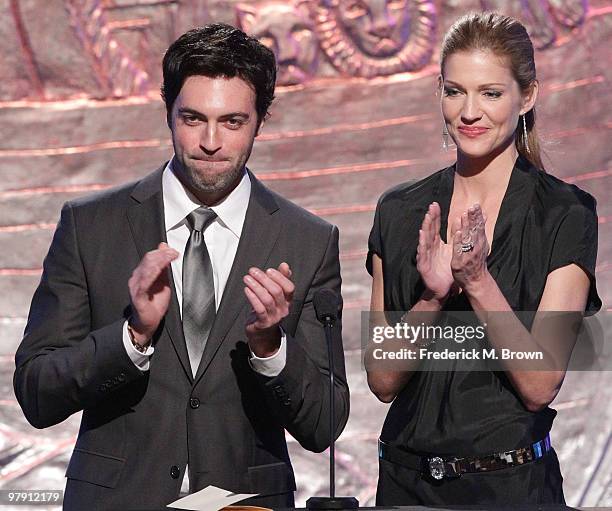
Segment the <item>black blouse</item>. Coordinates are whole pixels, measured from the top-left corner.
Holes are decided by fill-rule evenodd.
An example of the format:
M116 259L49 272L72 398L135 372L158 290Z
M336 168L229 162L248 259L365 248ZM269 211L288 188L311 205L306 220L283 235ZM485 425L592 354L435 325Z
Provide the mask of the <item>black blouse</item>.
M549 272L575 262L590 277L591 283L586 314L594 314L601 306L595 283L595 268L597 249L597 228L596 201L591 195L534 167L520 156L514 167L499 213L487 262L489 271L514 311L537 311ZM420 371L415 373L394 401L387 416L381 435L382 440L419 452L452 456L482 455L519 448L542 439L550 431L556 412L548 407L536 413L526 410L504 372L463 371ZM416 183L402 184L386 192L379 200L370 237L366 267L372 275L372 255L377 254L382 258L385 311L408 311L418 300L425 289L416 267L418 232L430 202L437 201L441 208L441 237L445 242L450 202L453 191L455 169L452 165ZM445 310L472 310L468 300L461 294L446 301ZM462 362L461 369L468 367Z

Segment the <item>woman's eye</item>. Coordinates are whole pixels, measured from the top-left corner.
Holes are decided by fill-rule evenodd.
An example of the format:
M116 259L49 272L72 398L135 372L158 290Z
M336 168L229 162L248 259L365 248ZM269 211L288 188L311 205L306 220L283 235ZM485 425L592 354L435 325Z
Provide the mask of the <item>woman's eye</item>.
M490 98L496 99L502 96L502 92L500 91L485 91L484 95Z
M444 90L444 95L447 96L456 96L459 92L457 89L445 87Z

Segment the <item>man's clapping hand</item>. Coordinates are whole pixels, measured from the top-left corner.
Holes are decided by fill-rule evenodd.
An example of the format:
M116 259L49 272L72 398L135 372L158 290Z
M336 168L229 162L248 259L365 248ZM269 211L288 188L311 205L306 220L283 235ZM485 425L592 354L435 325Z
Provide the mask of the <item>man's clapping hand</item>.
M171 290L168 272L171 262L179 256L178 252L162 242L157 249L147 252L128 280L128 285L132 308L132 315L130 322L135 341L141 345L145 345L152 338L168 308L171 296Z
M258 268L252 267L243 279L245 285L244 292L251 306L252 310L245 327L250 348L257 357L266 358L275 354L280 346L281 338L280 321L288 315L295 287L290 278L292 273L288 264L284 262L279 265L277 269L269 268L264 271Z

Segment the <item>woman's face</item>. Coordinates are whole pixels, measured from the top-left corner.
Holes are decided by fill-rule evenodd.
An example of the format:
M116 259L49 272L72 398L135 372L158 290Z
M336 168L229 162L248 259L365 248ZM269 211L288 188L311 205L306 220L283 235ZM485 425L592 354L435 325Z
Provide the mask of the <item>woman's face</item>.
M477 158L506 151L514 151L514 134L520 116L532 108L537 94L537 82L529 95L523 95L505 59L487 51L474 50L454 53L447 57L442 72L442 92L441 103L443 116L449 133L456 145L459 152L468 157Z

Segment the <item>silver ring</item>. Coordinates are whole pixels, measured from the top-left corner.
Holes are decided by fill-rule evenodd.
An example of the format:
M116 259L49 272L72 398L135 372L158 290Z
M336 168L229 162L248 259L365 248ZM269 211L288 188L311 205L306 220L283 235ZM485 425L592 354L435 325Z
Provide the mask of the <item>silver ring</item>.
M471 242L466 243L462 243L460 249L462 253L464 253L472 251L474 248L474 243L470 241Z

